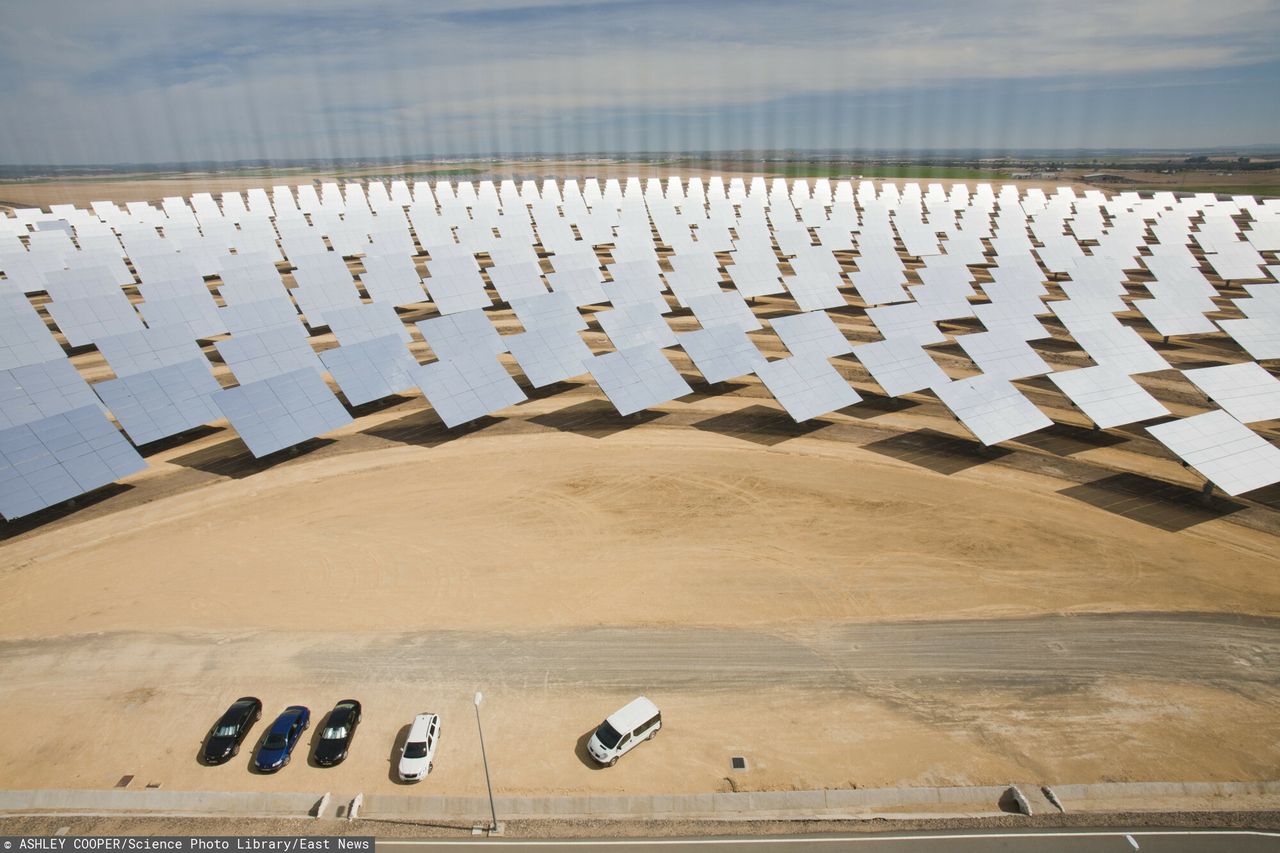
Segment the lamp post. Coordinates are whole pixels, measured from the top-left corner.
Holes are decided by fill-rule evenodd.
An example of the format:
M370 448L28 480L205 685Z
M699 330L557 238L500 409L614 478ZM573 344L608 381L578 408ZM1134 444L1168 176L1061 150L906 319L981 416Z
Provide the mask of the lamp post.
M478 690L474 697L474 703L481 748L490 805L492 822L490 832L495 834L498 830L498 823L496 817L496 813L485 748L479 709L484 696Z

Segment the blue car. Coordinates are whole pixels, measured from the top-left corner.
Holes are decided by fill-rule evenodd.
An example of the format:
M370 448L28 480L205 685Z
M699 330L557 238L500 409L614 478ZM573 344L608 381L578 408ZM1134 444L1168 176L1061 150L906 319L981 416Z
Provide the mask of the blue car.
M254 760L254 767L258 772L267 773L275 772L288 764L292 753L301 738L302 733L309 727L310 711L306 706L289 706L272 724L259 748Z

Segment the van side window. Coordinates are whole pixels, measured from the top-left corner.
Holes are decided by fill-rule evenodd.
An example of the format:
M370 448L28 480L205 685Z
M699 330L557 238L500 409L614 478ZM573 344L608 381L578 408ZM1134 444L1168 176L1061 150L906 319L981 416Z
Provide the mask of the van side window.
M651 728L660 721L660 714L658 714L643 723L635 730L634 734L637 736Z

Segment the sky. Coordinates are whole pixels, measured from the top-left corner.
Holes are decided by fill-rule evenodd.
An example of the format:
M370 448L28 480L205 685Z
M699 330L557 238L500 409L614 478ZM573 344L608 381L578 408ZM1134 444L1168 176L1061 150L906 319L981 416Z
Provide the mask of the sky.
M1280 0L984 0L895 0L888 2L633 0L268 0L43 0L5 4L0 46L0 163L53 165L352 158L831 149L847 152L1138 148L1170 150L1280 144Z

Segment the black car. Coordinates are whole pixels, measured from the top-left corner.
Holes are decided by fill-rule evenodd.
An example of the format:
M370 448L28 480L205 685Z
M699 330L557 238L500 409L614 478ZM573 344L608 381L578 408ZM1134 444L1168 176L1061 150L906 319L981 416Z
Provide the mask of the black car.
M257 697L243 697L238 699L228 708L211 729L203 749L203 758L206 763L212 765L222 764L237 754L241 744L253 724L261 717L262 703Z
M329 714L314 755L315 763L323 767L333 766L340 763L347 757L349 748L362 715L360 702L353 699L346 699L339 702Z

